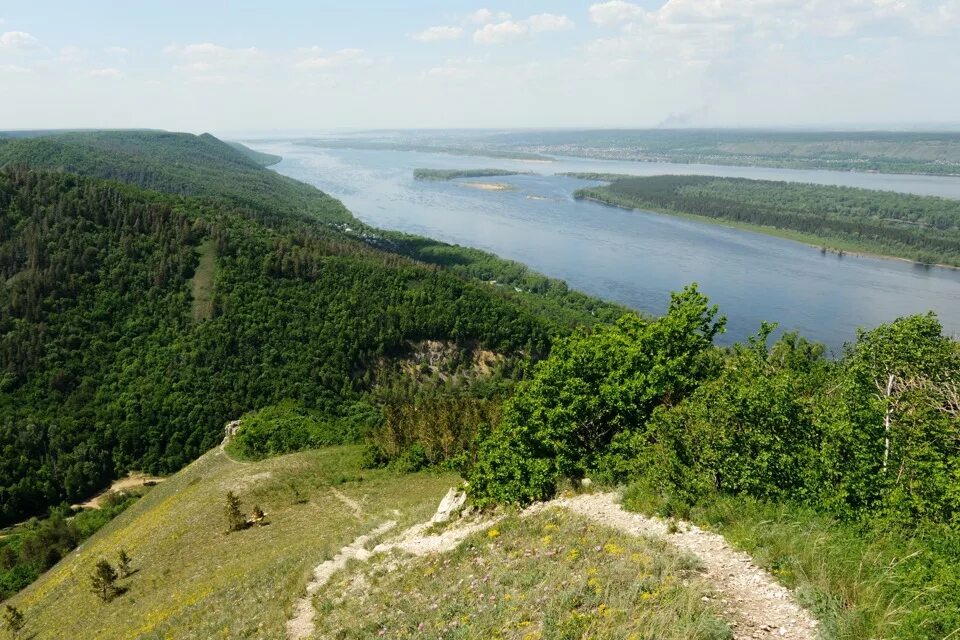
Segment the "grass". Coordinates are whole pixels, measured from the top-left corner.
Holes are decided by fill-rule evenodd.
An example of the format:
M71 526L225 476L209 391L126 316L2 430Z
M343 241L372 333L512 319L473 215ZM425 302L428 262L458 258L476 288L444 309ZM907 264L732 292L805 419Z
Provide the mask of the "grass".
M895 639L899 640L960 638L960 553L955 536L907 537L894 531L874 531L862 525L840 522L804 506L770 503L744 497L715 497L693 506L678 505L634 485L626 493L624 503L627 508L644 513L688 519L723 535L731 544L749 553L757 564L777 576L820 621L824 640Z
M216 265L216 246L214 240L210 239L201 244L198 250L199 256L199 262L191 282L192 304L192 318L198 322L213 317L213 309L214 281Z
M282 638L286 621L314 566L329 558L344 545L390 518L405 526L428 518L447 489L460 481L455 475L431 473L401 475L383 470L368 471L360 469L361 447L337 447L285 456L254 463L235 463L216 449L158 486L9 602L23 610L27 621L24 638L178 638ZM121 547L129 553L135 573L121 584L127 591L109 604L101 604L89 588L89 574L100 557L113 561ZM270 525L227 534L224 507L226 491L236 492L246 513L259 504L266 512ZM333 488L362 506L359 514L333 493Z
M354 562L317 594L317 638L509 638L523 639L624 638L668 640L729 639L730 630L716 615L697 572L697 560L678 553L665 543L630 537L597 525L557 508L528 517L512 516L475 535L448 554L418 558L399 555L366 563Z

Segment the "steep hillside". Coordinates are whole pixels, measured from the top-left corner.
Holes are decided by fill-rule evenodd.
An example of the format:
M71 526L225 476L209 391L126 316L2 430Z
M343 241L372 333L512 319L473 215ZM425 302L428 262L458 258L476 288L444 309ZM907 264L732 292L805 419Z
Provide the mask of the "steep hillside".
M306 185L277 176L213 137L155 132L74 133L0 144L0 250L0 469L0 523L13 521L57 503L81 499L131 467L159 474L172 472L215 444L224 420L290 398L340 423L351 423L350 439L360 439L379 413L369 389L384 358L402 357L415 341L433 339L476 345L504 354L538 356L548 352L553 336L623 311L567 290L565 286L484 254L408 237L390 241L357 224L339 202ZM479 280L478 274L531 283L531 289L520 293ZM130 181L134 187L102 178Z
M332 556L339 548L389 518L403 527L429 518L446 490L460 481L455 476L432 473L399 476L391 472L360 470L360 447L343 447L286 456L256 463L235 463L217 448L160 485L10 602L26 615L25 636L39 640L59 638L143 639L282 638L284 626L313 566ZM132 576L119 582L126 591L109 603L101 603L91 591L89 575L102 557L114 564L121 548L131 556ZM267 513L267 525L227 534L224 510L227 491L236 493L246 514L257 504Z

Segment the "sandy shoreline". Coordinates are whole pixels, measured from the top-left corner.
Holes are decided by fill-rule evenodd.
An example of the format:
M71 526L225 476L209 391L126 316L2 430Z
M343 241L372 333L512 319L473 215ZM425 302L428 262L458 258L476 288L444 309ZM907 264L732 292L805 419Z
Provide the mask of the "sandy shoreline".
M467 182L463 182L462 185L471 188L489 191L504 191L513 190L517 187L503 183L489 183Z

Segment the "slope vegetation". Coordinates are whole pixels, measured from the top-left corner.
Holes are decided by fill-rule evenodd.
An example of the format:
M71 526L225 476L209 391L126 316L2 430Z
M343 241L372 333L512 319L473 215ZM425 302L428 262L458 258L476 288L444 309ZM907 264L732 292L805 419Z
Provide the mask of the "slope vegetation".
M458 482L455 476L432 473L399 476L391 472L360 470L361 448L343 447L286 456L255 463L236 463L217 448L163 483L10 602L26 613L26 637L45 638L283 638L286 622L312 568L357 537L389 518L402 526L428 519L446 490ZM100 558L114 562L121 548L131 556L133 573L120 584L127 590L109 603L101 603L89 588L89 575ZM267 525L229 533L223 509L228 490L239 496L245 514L258 504L267 514Z
M354 423L351 440L360 439L379 411L369 391L384 360L405 355L413 342L430 339L477 345L516 358L520 353L536 358L548 352L554 336L620 311L484 254L408 237L391 240L361 226L337 201L311 187L276 175L213 137L157 132L76 133L7 141L0 148L0 246L0 452L0 523L12 522L62 502L78 502L129 469L169 474L216 444L224 421L289 398L339 423ZM532 283L542 289L519 292L478 280L477 273Z

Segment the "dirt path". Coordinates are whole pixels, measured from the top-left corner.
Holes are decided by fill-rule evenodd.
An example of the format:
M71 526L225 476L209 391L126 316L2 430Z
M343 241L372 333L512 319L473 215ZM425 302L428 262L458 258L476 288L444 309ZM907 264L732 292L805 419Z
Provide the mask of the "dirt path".
M795 602L789 590L779 584L765 571L755 565L748 554L733 549L721 535L704 531L689 523L679 523L679 531L671 534L665 521L625 511L615 500L613 494L592 494L558 499L543 506L559 506L604 525L632 535L664 539L680 549L698 557L705 568L705 578L715 591L721 605L721 611L733 630L735 640L748 640L768 638L783 638L787 640L813 640L818 637L818 623L809 613Z
M375 546L371 551L366 549L367 544L382 536L396 526L395 521L387 521L368 534L360 536L339 551L335 557L315 567L313 580L307 585L306 592L296 603L293 616L287 623L287 640L301 640L311 637L315 629L314 619L316 613L313 603L313 597L323 585L327 583L336 572L344 568L350 559L365 561L376 555L398 550L417 556L448 552L457 547L465 538L498 522L501 518L480 518L473 520L458 520L447 529L430 534L432 528L450 521L465 504L466 495L452 488L441 502L434 516L428 521L411 526L396 537Z
M697 557L704 567L704 578L714 591L721 613L732 629L734 640L757 640L781 638L787 640L815 640L818 636L818 622L794 600L790 592L754 563L747 554L733 549L722 536L705 531L689 523L679 522L675 534L664 520L625 511L610 492L557 499L530 507L523 514L530 515L551 508L563 508L595 522L631 535L663 539L676 547ZM396 537L378 544L369 552L366 546L393 528L394 521L386 522L369 534L361 536L345 547L333 558L316 567L313 581L307 586L306 593L297 603L293 617L287 624L287 640L301 640L313 635L315 611L312 600L315 593L351 559L367 560L374 555L397 550L418 556L448 552L455 548L466 538L495 524L503 517L460 518L446 527L436 527L452 520L464 506L465 494L451 489L441 503L432 519L410 527ZM345 506L352 506L344 499Z
M164 478L141 473L132 473L127 476L113 482L110 487L85 502L73 506L88 509L100 509L103 502L109 495L131 489L147 486L151 486L164 481Z
M330 489L335 498L351 510L353 517L359 521L363 521L365 514L362 504L346 495L335 488L331 487Z
M315 627L314 623L315 611L313 604L313 597L320 588L327 583L336 572L345 567L348 561L355 558L363 560L370 556L370 552L365 548L368 543L378 538L396 526L396 521L387 521L369 533L358 537L348 545L342 548L338 554L331 559L320 564L314 569L313 578L307 586L305 595L298 600L294 609L294 616L288 621L286 629L288 638L292 640L301 640L312 635Z

